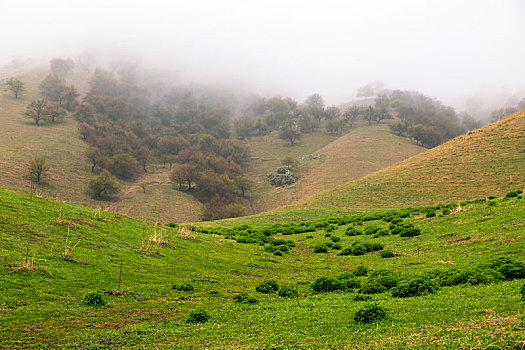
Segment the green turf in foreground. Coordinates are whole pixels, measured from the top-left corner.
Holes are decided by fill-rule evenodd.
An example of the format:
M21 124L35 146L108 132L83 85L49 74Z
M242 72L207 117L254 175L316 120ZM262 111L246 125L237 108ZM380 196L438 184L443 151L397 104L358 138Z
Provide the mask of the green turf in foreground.
M388 310L388 319L368 325L355 324L352 316L365 302L353 301L354 293L313 294L309 286L317 277L332 277L362 264L373 270L387 268L402 274L416 274L436 269L467 268L500 256L509 256L525 262L525 199L495 199L495 207L485 203L471 204L449 215L427 218L421 215L407 219L422 230L422 235L410 238L388 236L376 238L344 235L345 226L339 227L329 234L339 236L343 247L362 240L379 242L395 252L396 258L382 259L377 252L356 256L338 256L336 250L325 254L314 254L311 247L329 240L324 231L284 236L297 244L291 252L280 257L269 254L256 244L240 244L217 235L197 234L184 235L175 230L108 213L71 205L40 197L31 199L28 193L0 188L0 286L2 293L0 304L0 348L171 348L175 349L230 348L406 348L438 349L485 348L491 344L510 347L522 341L525 328L524 302L518 293L525 280L507 281L488 285L443 287L434 294L403 299L391 297L389 292L370 296ZM254 287L267 278L275 278L279 283L297 286L300 292L299 305L296 299L256 293ZM88 306L83 303L84 296L91 291L106 291L106 306ZM186 324L189 313L197 309L205 309L211 317L207 323ZM243 291L257 297L259 304L249 305L233 302L233 296ZM161 232L163 244L150 247L149 253L139 248L156 235L158 241ZM195 291L186 291L172 289L173 284L191 284ZM123 261L121 293L117 293L121 257ZM69 259L62 258L68 245L71 249Z

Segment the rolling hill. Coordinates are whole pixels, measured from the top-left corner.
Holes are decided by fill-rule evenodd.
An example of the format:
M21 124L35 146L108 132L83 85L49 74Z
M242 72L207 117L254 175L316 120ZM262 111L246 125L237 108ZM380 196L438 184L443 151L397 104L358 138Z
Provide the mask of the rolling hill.
M296 146L291 146L278 139L276 133L266 136L253 138L245 142L254 154L250 175L258 182L253 194L252 206L255 212L264 212L302 199L378 170L387 167L425 150L405 138L399 137L390 133L386 124L380 124L369 126L361 123L340 137L330 136L323 132L317 132L306 135ZM284 188L274 188L267 182L266 175L277 168L284 157L289 156L299 159L312 153L321 157L313 160L306 159L300 160L297 173L299 178L297 182Z
M36 126L23 116L27 104L33 99L39 98L38 86L48 73L46 68L22 68L12 71L24 81L28 91L19 99L15 99L7 92L0 94L0 121L3 126L0 132L0 173L2 185L29 190L31 184L26 175L28 162L36 155L45 155L51 167L49 174L43 185L37 188L37 192L68 202L116 212L138 218L162 221L192 222L201 220L203 205L188 193L178 191L168 178L171 168L158 164L152 164L148 173L141 173L135 180L122 182L123 192L117 200L110 202L93 200L85 193L87 184L92 175L88 164L83 155L87 145L81 138L77 129L77 122L70 116L61 122ZM252 151L252 160L249 172L255 183L249 202L253 214L283 206L395 163L424 150L407 140L388 133L386 125L367 126L363 123L340 137L327 134L324 130L306 135L298 144L291 146L278 138L277 132L261 137L256 137L243 141ZM266 174L278 167L287 155L296 158L313 153L321 155L321 159L314 161L301 161L299 172L300 181L286 188L273 188L266 179ZM82 94L87 91L89 74L79 69L67 77L68 84L74 84ZM2 71L3 75L9 76L9 71Z
M291 346L301 349L324 348L455 348L496 346L506 348L523 346L523 305L519 293L525 273L523 237L525 209L524 198L517 196L464 205L461 211L446 212L444 207L437 208L437 216L427 217L418 211L395 211L375 216L363 215L330 227L319 221L314 231L288 235L272 234L276 242L294 245L287 254L270 253L267 248L274 243L241 244L230 237L183 230L133 219L111 213L73 205L18 190L0 188L0 324L0 348L33 348L110 349L285 348ZM422 278L436 288L419 296L395 297L395 291L371 290L378 276L390 276L386 281L418 281ZM418 237L402 237L396 234L348 236L349 230L390 229L387 221L403 217L402 223L415 225L421 232ZM332 242L336 242L344 249L367 242L393 252L393 258L383 258L379 251L357 256L339 254ZM355 320L356 313L375 303L386 310L387 319L366 324ZM328 281L336 277L351 283L345 290L314 292L315 280ZM273 278L288 294L256 292L256 285ZM207 322L195 322L189 317L195 310L205 310L210 317ZM325 253L314 253L314 247L330 243L333 248ZM93 296L102 298L106 305L92 306ZM250 304L243 302L243 292L257 300ZM365 276L356 273L364 267L371 271ZM250 228L241 226L240 234ZM289 291L299 291L299 298Z

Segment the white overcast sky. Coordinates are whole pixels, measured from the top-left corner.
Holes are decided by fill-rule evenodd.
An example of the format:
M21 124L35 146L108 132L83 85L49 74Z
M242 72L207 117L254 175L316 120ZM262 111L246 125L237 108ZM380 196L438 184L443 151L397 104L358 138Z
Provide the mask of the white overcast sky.
M358 1L258 0L183 1L43 0L39 1L0 0L0 64L16 58L46 58L96 51L116 58L137 59L177 71L181 77L199 82L236 86L255 93L289 95L300 100L313 93L319 92L330 104L342 103L355 97L357 86L381 79L387 87L418 90L446 101L454 96L471 94L483 88L505 89L512 92L525 87L525 0L439 0L362 0Z

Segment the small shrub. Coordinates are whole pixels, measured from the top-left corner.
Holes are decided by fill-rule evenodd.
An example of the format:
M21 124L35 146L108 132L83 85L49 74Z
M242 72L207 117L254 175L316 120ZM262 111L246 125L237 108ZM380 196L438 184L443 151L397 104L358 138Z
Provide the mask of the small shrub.
M102 306L106 305L106 301L104 300L103 295L97 292L90 292L85 295L83 302L84 304L92 306Z
M323 236L326 237L331 237L331 234L329 233L327 233Z
M254 305L252 304L256 304L260 301L254 297L246 293L240 293L242 294L238 294L233 297L234 302L240 303Z
M187 320L188 323L204 323L208 321L210 317L208 313L205 310L201 309L199 310L195 310L191 312Z
M364 255L365 254L369 251L364 243L360 243L356 244L349 248L351 249L350 254L356 256Z
M341 284L343 288L343 289L350 290L359 289L361 285L360 281L357 279L355 277L352 273L346 272L347 273L340 274L337 278Z
M374 242L371 247L371 251L378 251L383 249L384 247L384 245L378 242Z
M426 217L428 218L435 217L436 215L436 211L432 210L431 211L427 211L426 213Z
M515 190L513 191L508 192L505 196L505 198L510 198L517 197L524 192L521 190Z
M293 286L289 285L284 285L286 286L282 286L279 290L278 295L282 297L286 297L290 298L297 297L298 295L297 289Z
M418 296L426 294L434 293L438 288L437 284L429 278L418 277L411 280L402 282L397 286L392 289L392 296L402 298L414 296Z
M342 240L341 239L341 238L337 236L333 236L330 238L332 241L332 242L336 243Z
M381 229L379 230L375 233L374 237L387 236L390 234L389 230L385 229Z
M320 293L321 292L329 292L337 290L340 290L344 288L343 284L338 280L334 278L328 277L321 277L316 280L311 286L314 292Z
M312 239L315 237L312 235L308 235L307 234L306 239Z
M452 211L448 208L444 208L442 212L442 215L449 215L451 212Z
M342 245L338 243L334 243L331 248L334 250L340 250L342 249Z
M364 229L364 234L369 235L375 234L376 232L380 230L380 228L378 227L373 226L369 226Z
M170 222L166 224L168 227L174 228L178 228L180 226L176 223L174 222Z
M319 244L315 246L314 247L313 249L314 253L324 253L328 252L328 248L327 244Z
M334 231L337 227L336 225L331 224L329 225L325 228L326 232L330 232Z
M408 228L410 229L405 229L400 232L399 235L402 237L412 237L417 236L421 234L421 230L418 228Z
M261 293L268 294L275 292L279 290L279 286L276 280L272 279L271 279L264 281L256 286L256 291Z
M488 267L496 271L502 275L505 280L521 279L525 278L525 264L508 257L501 257L496 259L489 263Z
M387 310L383 307L376 303L371 303L365 305L355 313L354 317L354 321L358 323L371 323L383 319L387 317Z
M521 296L521 300L525 300L525 284L523 284L520 290Z
M497 206L497 203L494 201L489 201L488 204L488 206L493 207Z
M362 285L360 292L364 294L373 294L382 293L393 288L398 285L398 279L391 270L379 270L370 274L368 278Z
M362 235L363 233L363 232L352 226L350 226L346 229L345 234L349 236L353 236Z
M194 286L188 283L186 284L176 284L172 285L172 289L179 291L194 291Z
M384 249L386 250L382 250L379 255L380 255L381 258L390 258L395 256L393 251L390 249Z
M368 274L369 270L365 266L361 265L359 265L352 271L353 275L357 277L361 276L365 276Z

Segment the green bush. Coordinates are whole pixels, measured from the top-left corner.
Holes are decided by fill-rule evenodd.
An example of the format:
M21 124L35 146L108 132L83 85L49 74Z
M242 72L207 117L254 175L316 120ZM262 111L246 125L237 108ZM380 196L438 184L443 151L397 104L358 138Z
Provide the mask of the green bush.
M282 297L286 297L291 298L296 297L298 296L298 292L296 288L294 286L288 285L284 285L286 286L282 286L279 290L278 295Z
M255 297L251 296L247 293L240 293L242 294L238 294L233 297L233 300L238 303L251 304L251 305L256 304L259 302Z
M359 289L361 285L360 281L356 278L354 274L347 272L346 272L337 276L337 280L340 282L342 287L346 290L350 290Z
M316 253L324 253L328 252L328 248L327 244L323 243L324 244L319 244L315 246L314 245L313 252Z
M264 281L258 285L256 287L256 291L261 293L268 294L275 292L279 289L279 286L276 280L272 279L270 279Z
M432 210L431 211L427 211L426 213L426 217L428 218L435 217L436 215L436 211Z
M384 249L386 250L382 250L379 255L380 255L381 258L390 258L395 256L393 251L390 249Z
M349 236L353 236L362 235L363 233L363 232L352 226L350 226L346 229L345 234Z
M418 228L407 228L409 229L404 229L398 234L402 237L412 237L417 236L421 234L421 230Z
M194 289L193 285L192 285L188 283L184 284L176 284L172 285L172 289L179 291L194 291Z
M513 191L508 192L505 196L505 198L510 198L517 197L524 192L521 190L515 190Z
M344 289L344 286L342 282L337 279L329 277L321 277L316 280L315 280L311 286L311 287L313 291L318 293L323 292L330 292L332 291Z
M334 243L331 248L334 250L340 250L342 249L342 245L338 243Z
M504 277L495 270L487 269L483 269L478 267L478 268L460 270L456 269L441 272L438 277L438 280L441 286L451 286L465 284L475 285L482 284L486 284L494 282L499 279L500 281Z
M525 300L525 284L523 284L520 290L521 298L521 300Z
M342 240L341 239L341 238L337 236L333 236L330 238L332 241L332 242L336 243Z
M364 234L369 235L375 234L376 232L380 230L380 227L373 226L369 226L364 229Z
M362 265L358 265L352 272L352 274L357 277L364 276L368 275L369 269Z
M508 257L501 257L494 260L489 263L488 267L500 273L506 281L507 280L521 279L525 278L525 264Z
M85 295L83 302L84 304L92 306L102 306L106 305L106 301L104 299L102 294L97 292L90 292Z
M384 247L384 245L378 242L373 242L371 246L371 251L378 251L383 249Z
M389 230L387 229L381 229L379 230L375 233L374 237L387 236L390 234Z
M448 208L444 208L442 212L442 215L449 215L451 212L452 211Z
M387 310L383 307L376 303L371 303L365 305L355 313L354 317L354 321L358 323L370 323L384 319L387 317Z
M206 311L202 309L198 310L195 310L191 312L187 320L188 323L204 323L208 321L210 317Z
M170 222L166 224L168 227L174 228L178 228L180 226L176 223L174 222Z
M437 284L429 278L417 277L410 280L401 282L400 284L392 289L392 296L402 298L421 295L434 293L438 288Z
M366 254L368 251L367 246L363 243L357 243L351 247L351 255L357 256Z
M364 294L373 294L382 293L395 287L398 283L398 279L391 270L379 270L370 274L366 281L361 286L360 292Z

